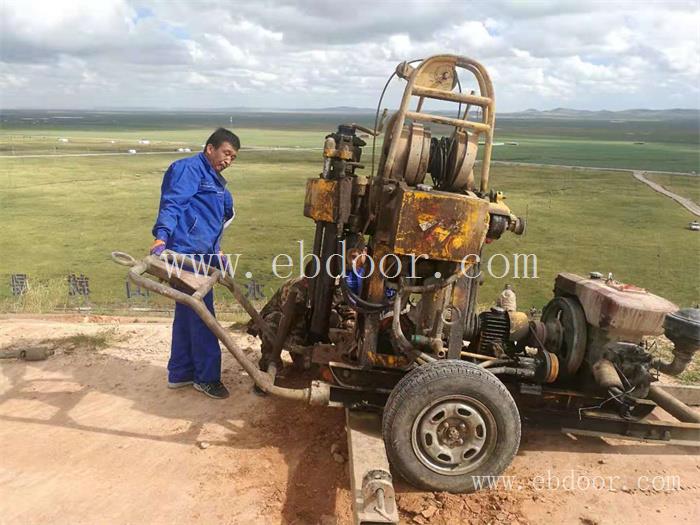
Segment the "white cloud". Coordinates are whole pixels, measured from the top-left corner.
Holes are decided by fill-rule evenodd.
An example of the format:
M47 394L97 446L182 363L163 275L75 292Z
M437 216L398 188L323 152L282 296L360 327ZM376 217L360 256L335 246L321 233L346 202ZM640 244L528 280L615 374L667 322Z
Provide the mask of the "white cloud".
M325 1L283 0L226 5L217 0L198 0L195 10L190 2L134 0L3 0L0 4L0 94L5 107L22 107L98 105L115 106L135 98L154 105L192 107L206 105L221 106L222 94L229 105L295 107L351 105L373 107L385 81L398 62L437 53L456 53L473 57L487 66L494 81L500 111L568 105L584 108L699 106L700 64L700 10L697 2L530 2L498 1L481 4L478 11L461 1L384 3L358 1L339 23L338 12ZM401 90L399 85L390 87L388 101L396 101Z
M210 80L205 76L195 72L190 72L187 76L186 83L196 86L204 86L210 84Z

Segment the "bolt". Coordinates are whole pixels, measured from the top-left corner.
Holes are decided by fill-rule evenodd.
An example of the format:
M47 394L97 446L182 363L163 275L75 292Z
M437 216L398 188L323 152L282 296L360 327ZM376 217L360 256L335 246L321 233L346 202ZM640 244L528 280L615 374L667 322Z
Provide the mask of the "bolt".
M464 444L464 440L461 438L457 440L457 442L459 445L463 445Z
M462 423L459 424L459 429L461 430L465 430L466 428L466 424L462 422Z

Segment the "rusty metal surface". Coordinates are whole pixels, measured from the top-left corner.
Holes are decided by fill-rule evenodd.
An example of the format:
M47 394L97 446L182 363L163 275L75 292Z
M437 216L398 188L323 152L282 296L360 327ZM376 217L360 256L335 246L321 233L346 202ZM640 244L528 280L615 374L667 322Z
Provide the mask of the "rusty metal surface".
M560 273L555 280L555 288L576 296L582 305L589 324L618 334L622 337L634 337L638 335L661 335L663 331L663 321L666 315L679 310L676 305L665 299L650 293L645 290L615 282L611 282L601 279L589 279L568 273Z
M425 254L431 259L459 262L469 255L480 253L488 227L488 203L480 199L451 193L437 192L426 192L406 189L398 196L399 204L398 216L393 230L390 234L390 247L395 253L403 255L416 254Z
M337 192L338 182L333 180L328 180L319 178L307 179L304 207L304 215L316 221L331 222L335 222L337 213Z
M630 419L612 413L585 408L598 405L605 399L590 396L580 391L542 386L540 394L533 394L522 389L518 394L518 405L526 421L533 424L559 427L563 432L578 435L609 437L628 440L696 447L700 445L700 424L671 421L648 420L646 417L657 407L652 400L639 399Z
M511 341L517 341L523 339L529 332L529 322L530 320L528 316L525 312L515 311L508 311L507 314L508 315L510 324L509 329L509 336Z

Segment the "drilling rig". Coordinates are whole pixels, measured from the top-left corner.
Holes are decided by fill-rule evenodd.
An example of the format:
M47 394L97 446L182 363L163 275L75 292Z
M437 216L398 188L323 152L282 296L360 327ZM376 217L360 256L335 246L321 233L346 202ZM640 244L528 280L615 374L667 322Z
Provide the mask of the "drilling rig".
M595 274L586 277L561 272L555 280L554 295L539 317L499 307L478 312L479 262L484 245L510 234L523 235L527 224L506 206L503 193L490 188L490 170L495 124L495 93L487 70L475 60L455 55L441 55L399 64L390 79L406 82L399 108L388 120L379 117L379 103L373 129L347 122L325 137L321 174L307 180L303 214L314 221L313 264L306 275L287 286L277 309L269 305L257 312L232 276L213 268L204 276L174 276L164 267L167 259L183 259L180 253L137 260L115 251L114 260L131 267L128 277L139 285L193 307L264 392L312 404L345 407L346 413L355 519L357 523L396 523L398 519L390 468L416 487L435 491L468 492L476 490L475 478L502 474L518 450L523 417L535 423L554 424L568 433L700 446L699 414L655 384L660 372L678 376L700 347L700 310L678 306L643 289ZM228 288L251 317L253 329L262 339L263 359L254 364L204 306L202 298L216 283ZM283 350L314 377L306 388L289 388L278 384ZM653 358L644 338L664 334L674 343L672 362ZM345 272L356 267L347 253L352 248L366 251L360 288L349 286ZM426 112L426 102L437 101L454 105L454 113ZM658 405L675 417L676 421L655 421L646 418ZM362 161L367 138L374 142L370 170ZM461 87L466 75L477 88L467 93ZM378 141L381 149L375 171L375 148ZM146 278L145 273L162 279L165 283ZM434 136L429 125L442 132Z

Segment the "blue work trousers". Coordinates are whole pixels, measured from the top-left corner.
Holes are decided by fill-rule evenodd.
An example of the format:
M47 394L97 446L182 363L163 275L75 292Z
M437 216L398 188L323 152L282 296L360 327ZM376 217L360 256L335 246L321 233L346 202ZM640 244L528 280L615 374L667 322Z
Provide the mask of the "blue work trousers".
M197 383L207 383L220 381L221 371L221 352L218 339L205 324L195 311L181 303L176 303L172 333L171 354L168 364L169 382L174 383L188 381L193 381ZM210 291L203 299L206 306L210 312L214 315L214 306L213 291Z

